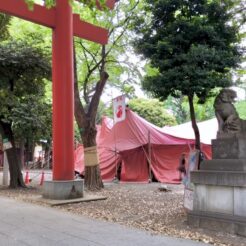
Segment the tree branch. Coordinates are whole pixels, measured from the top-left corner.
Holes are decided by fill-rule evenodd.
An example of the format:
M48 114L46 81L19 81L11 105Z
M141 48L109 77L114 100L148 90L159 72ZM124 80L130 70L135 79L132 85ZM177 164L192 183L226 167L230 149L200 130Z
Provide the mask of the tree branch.
M86 114L84 108L80 99L80 94L78 86L77 66L76 55L76 51L75 46L73 43L73 48L74 52L73 56L74 62L74 103L75 113L75 117L80 129L82 128L85 123ZM83 123L80 125L78 124Z

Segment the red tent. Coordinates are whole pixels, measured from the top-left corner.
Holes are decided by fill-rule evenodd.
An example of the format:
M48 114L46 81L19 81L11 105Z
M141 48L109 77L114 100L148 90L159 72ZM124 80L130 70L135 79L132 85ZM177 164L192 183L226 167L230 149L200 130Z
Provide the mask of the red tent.
M194 143L194 139L188 139L176 137L166 133L160 128L148 122L127 108L126 115L126 119L113 125L107 118L104 118L102 125L98 133L98 137L97 140L101 172L103 180L111 180L116 176L117 168L121 167L120 180L127 182L148 182L151 172L158 181L168 183L176 183L180 182L177 168L179 164L180 155L184 152L188 154L193 147ZM211 146L207 144L202 144L202 149L208 159L211 157ZM78 154L74 154L77 161L80 158L77 158ZM80 151L82 152L82 146Z

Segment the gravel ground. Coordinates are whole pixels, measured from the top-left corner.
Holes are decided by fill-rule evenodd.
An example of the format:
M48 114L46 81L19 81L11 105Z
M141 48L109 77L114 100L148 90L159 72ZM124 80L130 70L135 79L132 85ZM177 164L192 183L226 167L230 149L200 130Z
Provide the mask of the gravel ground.
M85 192L88 194L107 196L106 200L79 203L57 206L54 208L97 219L109 221L122 224L127 226L149 231L154 234L170 235L175 237L186 238L216 245L225 245L246 246L246 238L228 234L221 232L211 231L203 229L189 227L186 222L186 213L183 207L183 185L168 185L169 192L159 190L160 184L156 183L148 184L128 184L106 183L105 187L102 191L92 192ZM12 190L5 188L0 188L0 195L28 202L41 204L34 198L41 194L41 188L37 186L29 189L22 189Z

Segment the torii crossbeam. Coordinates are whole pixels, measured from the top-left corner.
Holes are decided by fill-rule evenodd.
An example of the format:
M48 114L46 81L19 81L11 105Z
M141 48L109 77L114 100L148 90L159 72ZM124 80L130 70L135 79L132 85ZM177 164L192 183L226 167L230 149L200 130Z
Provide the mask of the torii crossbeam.
M53 32L52 43L52 55L53 107L52 125L53 135L53 180L58 181L65 181L74 180L74 93L73 47L73 36L75 36L101 44L106 44L108 39L108 30L91 24L81 20L78 15L72 13L72 10L68 0L56 0L56 6L50 9L35 3L31 12L24 0L0 0L0 12L15 16L44 26L52 28ZM113 8L116 0L108 0L106 4L109 8Z

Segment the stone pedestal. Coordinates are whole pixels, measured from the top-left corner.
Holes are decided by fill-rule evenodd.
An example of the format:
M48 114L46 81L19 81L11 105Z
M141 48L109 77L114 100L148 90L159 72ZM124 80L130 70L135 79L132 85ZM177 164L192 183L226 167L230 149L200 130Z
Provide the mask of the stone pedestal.
M209 229L220 230L244 236L246 236L246 138L239 138L218 139L212 141L212 155L213 159L209 161L207 160L201 163L200 170L198 171L191 172L191 181L194 185L195 188L194 193L193 211L188 212L188 224Z
M43 198L45 198L55 200L62 200L71 199L82 198L84 195L84 180L81 180L77 179L79 180L65 181L46 181L44 182L43 191Z

